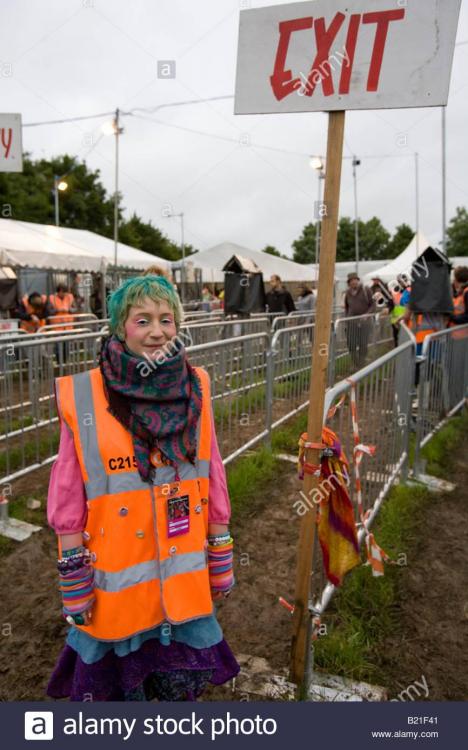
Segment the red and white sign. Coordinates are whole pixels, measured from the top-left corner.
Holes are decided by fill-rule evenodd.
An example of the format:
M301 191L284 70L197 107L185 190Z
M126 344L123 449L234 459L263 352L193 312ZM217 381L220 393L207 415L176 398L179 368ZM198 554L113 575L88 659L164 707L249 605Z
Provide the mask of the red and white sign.
M312 2L295 3L241 11L240 20L235 105L235 114L272 113L439 106L447 103L452 61L461 0L316 0Z
M21 118L21 114L6 114L0 113L0 172L23 172L22 155L22 139Z

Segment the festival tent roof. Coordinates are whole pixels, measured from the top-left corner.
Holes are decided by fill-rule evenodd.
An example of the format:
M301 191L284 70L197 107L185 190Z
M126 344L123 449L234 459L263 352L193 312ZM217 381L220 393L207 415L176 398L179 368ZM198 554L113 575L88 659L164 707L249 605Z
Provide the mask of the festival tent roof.
M103 262L111 266L114 261L114 241L90 231L4 219L0 219L0 266L14 266L83 272L101 271ZM118 247L118 266L142 271L154 264L170 269L170 262L157 256L144 252L119 242Z
M399 274L404 273L410 275L412 265L417 259L431 244L422 232L417 232L409 244L401 254L387 263L376 269L372 273L368 273L363 277L364 284L369 284L373 278L378 276L382 281L387 282L395 280Z
M315 279L315 267L307 266L259 251L250 249L230 242L223 242L215 246L190 256L190 260L198 267L202 269L202 278L205 283L224 283L224 274L221 270L229 260L235 255L253 260L263 273L266 282L273 273L279 275L283 281L299 281L310 282Z

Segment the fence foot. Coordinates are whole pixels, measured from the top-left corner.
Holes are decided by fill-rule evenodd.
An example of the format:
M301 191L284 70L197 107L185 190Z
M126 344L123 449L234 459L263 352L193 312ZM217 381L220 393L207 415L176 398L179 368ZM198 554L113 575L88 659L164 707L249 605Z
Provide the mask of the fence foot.
M419 473L409 479L407 483L409 485L417 486L423 484L430 492L440 493L453 492L456 488L456 484L424 473Z
M315 702L335 702L339 701L352 702L379 702L388 700L386 688L372 685L362 682L355 682L347 678L316 672L314 672L313 681L309 688L308 695L308 700Z
M8 518L8 519L0 521L0 535L20 542L25 540L30 537L33 533L41 530L41 527L22 521L12 518Z

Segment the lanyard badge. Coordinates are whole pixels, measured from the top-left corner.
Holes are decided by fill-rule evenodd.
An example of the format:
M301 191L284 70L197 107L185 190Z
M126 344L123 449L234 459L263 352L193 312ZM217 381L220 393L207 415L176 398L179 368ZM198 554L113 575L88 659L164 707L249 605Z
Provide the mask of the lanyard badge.
M168 537L185 534L189 532L190 525L189 504L189 495L185 495L183 496L168 498Z

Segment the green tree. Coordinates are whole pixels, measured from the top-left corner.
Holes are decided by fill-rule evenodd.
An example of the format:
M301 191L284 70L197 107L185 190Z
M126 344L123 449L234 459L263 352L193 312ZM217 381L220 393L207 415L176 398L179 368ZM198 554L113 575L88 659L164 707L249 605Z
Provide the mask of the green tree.
M3 206L3 215L5 219L5 205L11 206L9 218L38 223L55 223L54 192L54 176L63 177L69 188L59 193L60 225L65 226L86 229L108 236L112 236L114 210L113 199L108 196L104 187L100 181L100 171L89 171L85 163L80 163L75 157L64 155L50 160L42 159L34 161L25 153L24 160L24 169L23 173L0 174L0 202Z
M464 207L457 207L455 216L451 219L447 228L447 239L446 248L448 256L468 256L468 210Z
M122 222L119 228L119 237L120 241L150 254L164 258L168 260L178 260L181 255L181 250L173 243L156 227L150 222L145 222L134 212L130 219ZM190 254L186 250L186 255Z
M404 223L398 226L397 226L393 235L387 246L387 258L391 259L399 256L406 248L414 237L414 231L408 224Z
M378 260L385 259L389 256L387 249L390 238L390 234L383 226L381 222L377 217L373 217L369 221L365 222L359 221L359 254L361 260Z
M348 217L341 217L338 224L337 245L337 261L340 262L352 261L355 257L355 235L354 220Z
M283 258L287 258L273 246L272 245L268 245L263 248L262 252L278 257Z
M292 243L293 251L293 261L304 264L313 263L315 262L316 230L316 224L310 223L305 226L300 237Z
M23 159L23 173L0 173L0 217L43 224L55 224L54 177L62 177L69 187L59 193L59 217L61 226L88 230L112 238L114 231L114 198L108 195L100 180L100 170L91 171L84 162L79 162L77 158L66 154L49 160L43 159L33 161L27 152ZM123 206L119 200L119 241L168 260L179 260L182 256L181 247L169 240L151 221L145 222L135 213L127 220L123 218ZM198 251L191 245L185 245L185 253L187 257Z

